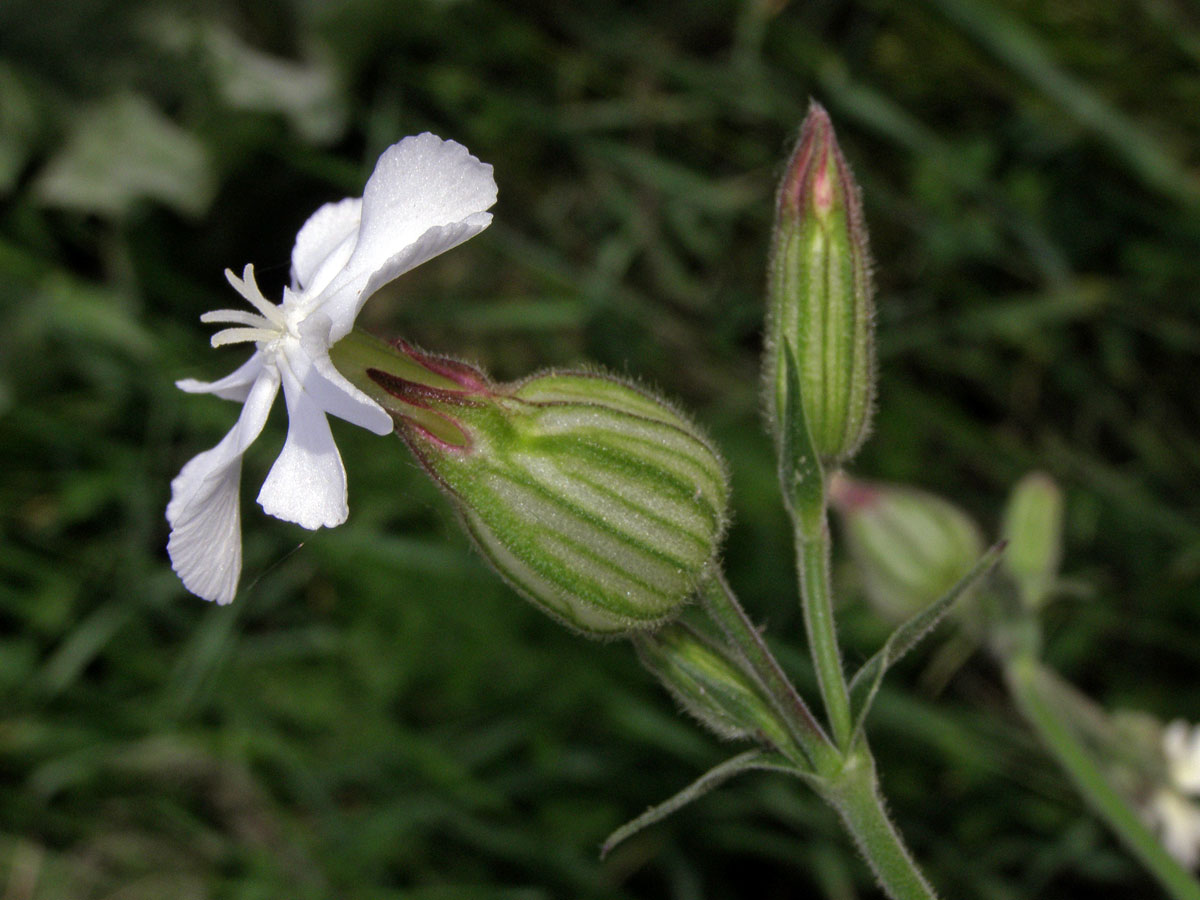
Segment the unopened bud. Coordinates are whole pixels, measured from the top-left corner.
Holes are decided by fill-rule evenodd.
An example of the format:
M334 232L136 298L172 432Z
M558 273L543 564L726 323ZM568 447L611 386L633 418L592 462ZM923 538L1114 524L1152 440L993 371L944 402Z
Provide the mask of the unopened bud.
M713 557L726 523L728 488L724 464L696 426L660 399L612 378L594 373L551 372L512 384L494 384L478 369L401 345L387 349L402 360L378 360L365 372L376 388L371 394L392 414L400 433L429 474L445 489L482 554L517 590L550 614L583 632L617 634L658 626L690 598L702 571Z
M729 657L727 653L686 625L672 623L654 632L637 636L635 642L641 661L676 698L685 710L720 736L731 739L746 738L762 740L782 749L790 746L789 734L764 695L742 666Z
M848 546L863 576L869 600L884 615L897 623L906 619L947 593L977 562L985 547L979 528L967 514L944 499L913 488L855 481L840 473L832 480L830 495L832 504L842 518Z
M1017 583L1023 602L1034 610L1046 600L1057 578L1062 554L1063 502L1061 490L1050 476L1037 472L1026 475L1014 488L1005 511L1003 533L1009 544L1002 563Z
M874 393L875 371L871 266L858 186L840 151L828 114L816 102L812 103L778 192L773 242L769 264L767 342L765 374L770 419L778 441L783 441L782 432L807 426L815 452L826 465L840 463L854 454L869 432ZM800 405L806 422L788 422L786 348L790 348L799 375Z

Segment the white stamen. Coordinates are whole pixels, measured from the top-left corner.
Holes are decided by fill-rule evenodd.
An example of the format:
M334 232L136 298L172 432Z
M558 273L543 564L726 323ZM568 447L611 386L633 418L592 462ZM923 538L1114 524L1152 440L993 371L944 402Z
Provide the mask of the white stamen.
M228 344L248 342L270 341L279 337L281 332L277 329L251 328L228 328L220 331L213 335L210 342L212 347L216 348Z

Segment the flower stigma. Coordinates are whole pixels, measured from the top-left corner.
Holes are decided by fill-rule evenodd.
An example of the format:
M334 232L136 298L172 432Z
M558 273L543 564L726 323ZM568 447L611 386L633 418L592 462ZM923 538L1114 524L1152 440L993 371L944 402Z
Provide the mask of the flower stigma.
M264 297L255 280L253 264L247 264L240 280L230 268L225 270L226 279L243 298L259 311L258 315L241 310L225 309L211 311L201 315L200 320L206 324L236 324L244 327L223 329L212 336L210 345L215 348L236 343L255 342L259 351L266 351L270 343L286 336L298 339L299 335L296 326L297 316L295 312L289 315L286 301L291 295L291 291L285 291L285 301L277 306Z

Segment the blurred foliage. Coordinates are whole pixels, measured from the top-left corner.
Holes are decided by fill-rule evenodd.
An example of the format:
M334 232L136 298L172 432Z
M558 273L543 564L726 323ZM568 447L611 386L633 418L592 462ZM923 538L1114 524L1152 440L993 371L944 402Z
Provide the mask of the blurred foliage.
M5 898L734 898L810 896L871 896L869 878L829 812L794 784L748 775L598 861L602 837L718 760L724 750L678 715L622 644L586 644L513 597L472 554L443 503L398 444L334 425L350 475L351 521L316 535L264 517L251 501L282 438L282 409L246 460L244 591L232 608L212 608L186 594L165 563L168 480L234 421L233 406L176 392L174 378L224 375L238 359L211 351L197 315L230 302L221 269L255 261L268 297L285 281L294 231L320 202L359 192L377 152L403 135L433 129L494 164L502 195L491 230L377 295L360 321L372 330L480 361L502 378L587 359L640 378L693 408L731 459L738 509L726 556L731 579L803 684L808 677L787 540L756 396L763 274L774 181L810 96L826 104L863 186L878 268L882 384L876 429L855 470L944 493L993 526L1008 485L1036 465L1067 488L1066 571L1087 590L1049 610L1050 660L1102 702L1200 720L1200 424L1197 262L1200 250L1200 15L1184 0L860 0L628 3L388 2L77 0L66 5L10 0L0 6L0 888ZM928 651L899 669L870 723L893 813L947 897L1151 896L1152 888L1029 740L984 660L970 660L938 697L921 687ZM865 660L884 633L844 571L843 629L851 662Z

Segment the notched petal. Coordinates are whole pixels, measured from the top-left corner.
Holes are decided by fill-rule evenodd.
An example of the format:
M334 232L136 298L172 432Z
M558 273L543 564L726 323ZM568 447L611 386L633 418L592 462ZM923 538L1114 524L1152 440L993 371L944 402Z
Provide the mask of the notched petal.
M292 372L284 370L284 391L289 417L288 433L282 452L271 469L257 499L268 514L311 530L339 525L347 519L348 509L345 470L323 410L304 391Z
M223 604L230 603L235 595L241 568L241 544L239 494L241 456L210 469L212 450L192 459L172 484L172 497L167 516L172 528L167 548L172 567L188 590L204 599Z
M224 604L230 602L235 594L241 567L239 489L242 455L261 432L279 385L277 373L269 369L261 372L248 391L243 409L237 423L216 446L189 461L172 482L172 496L165 513L172 528L167 549L174 569L188 589L202 598Z
M406 138L389 148L380 158L364 192L356 244L343 269L337 273L314 301L333 320L333 340L341 338L353 327L353 321L367 296L387 281L486 228L492 218L485 211L496 202L497 192L492 166L481 162L462 145L427 134ZM445 239L437 242L426 236L436 229L444 229ZM391 266L391 261L409 253L406 266ZM420 242L422 251L410 250Z

